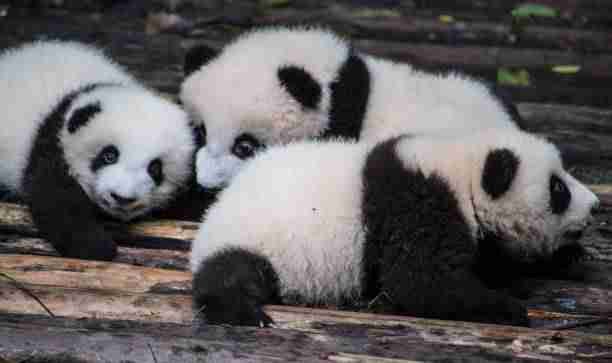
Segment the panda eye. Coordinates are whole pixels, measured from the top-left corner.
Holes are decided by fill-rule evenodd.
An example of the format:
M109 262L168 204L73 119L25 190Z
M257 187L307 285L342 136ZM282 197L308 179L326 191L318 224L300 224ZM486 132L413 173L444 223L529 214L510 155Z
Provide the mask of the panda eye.
M104 166L114 164L118 161L119 157L119 151L113 144L108 146L104 147L94 159L91 166L91 170L95 171L99 169Z
M204 146L206 142L206 129L204 125L202 124L203 125L195 126L194 129L194 133L195 141L197 146L200 147Z
M555 214L560 214L564 212L569 206L571 199L571 194L566 184L556 175L552 175L550 179L550 201L552 212Z
M101 154L101 158L104 163L108 165L116 163L118 159L119 153L119 152L116 147L112 146L107 146L109 147L104 148Z
M232 148L232 153L241 159L244 159L252 157L258 149L263 146L252 136L248 134L243 134L236 139L234 144Z
M153 180L156 184L156 185L160 185L163 180L163 165L161 160L159 159L155 159L149 163L147 170L149 174Z

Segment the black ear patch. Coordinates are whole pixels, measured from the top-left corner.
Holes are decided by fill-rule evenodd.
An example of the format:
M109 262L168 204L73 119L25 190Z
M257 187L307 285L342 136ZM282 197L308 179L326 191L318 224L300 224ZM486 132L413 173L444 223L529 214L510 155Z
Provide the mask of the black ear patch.
M302 105L307 108L316 108L321 99L321 87L317 81L308 73L304 69L294 66L286 66L278 69L278 77L282 86Z
M73 133L83 126L87 124L92 117L101 111L101 107L99 101L79 108L74 111L69 119L67 124L67 128L69 133Z
M195 71L215 57L216 57L219 51L211 47L204 45L199 45L190 49L186 54L184 62L184 76L186 77Z
M520 161L514 153L508 149L498 149L490 152L487 156L484 167L482 178L482 188L494 199L498 198L506 192L510 187L518 169Z
M323 137L340 137L358 140L361 132L369 98L371 85L370 75L367 66L361 57L352 50L351 53L339 71L337 78L331 85L331 104L328 128Z

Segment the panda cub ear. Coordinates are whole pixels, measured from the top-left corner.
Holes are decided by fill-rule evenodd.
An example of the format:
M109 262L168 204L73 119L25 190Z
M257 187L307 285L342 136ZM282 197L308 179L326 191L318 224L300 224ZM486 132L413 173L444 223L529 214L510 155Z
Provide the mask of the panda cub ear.
M497 149L489 152L486 159L483 171L481 184L483 189L494 199L501 197L510 187L517 173L520 161L513 151L507 149Z
M69 133L73 133L77 131L80 127L84 126L91 120L93 116L102 111L99 101L95 103L91 103L79 108L75 109L70 116L70 118L67 123L67 128Z
M198 45L188 50L184 62L184 76L186 77L199 69L205 64L215 57L216 57L219 51L213 48L206 45Z
M322 90L319 84L310 74L300 67L294 66L284 66L278 70L278 77L281 84L302 106L313 109L317 107L321 99Z

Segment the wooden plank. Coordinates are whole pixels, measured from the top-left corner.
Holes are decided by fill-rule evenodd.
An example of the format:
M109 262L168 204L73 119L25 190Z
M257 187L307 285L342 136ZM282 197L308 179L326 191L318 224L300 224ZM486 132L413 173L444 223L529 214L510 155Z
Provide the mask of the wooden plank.
M436 44L427 44L402 41L388 41L394 32L386 31L384 40L355 36L357 46L364 51L405 61L413 61L422 66L441 68L453 67L495 81L498 68L504 66L525 68L530 72L533 86L513 91L518 100L527 100L563 103L582 103L606 107L612 104L612 90L607 80L612 81L612 71L608 66L612 61L612 54L587 55L577 52L537 49L522 49L503 47L463 46L459 47ZM183 77L181 68L186 47L197 42L179 34L161 34L151 37L143 33L144 23L112 14L95 17L44 10L45 17L24 12L16 11L3 18L0 24L0 47L14 46L22 42L39 36L86 41L107 48L113 57L149 85L165 92L176 93ZM193 35L210 44L222 45L247 28L252 23L247 16L248 23L243 27L229 26L224 23L212 26L205 24L193 30ZM560 75L549 71L552 65L577 64L582 66L580 72L570 75ZM332 26L340 21L332 17L329 22ZM346 27L340 25L337 30L344 31ZM355 33L366 32L359 28Z
M124 321L107 321L95 319L79 320L61 318L49 319L42 317L5 314L0 315L0 358L15 359L30 354L50 354L69 353L87 361L115 362L129 360L141 362L172 361L190 362L206 358L221 358L210 353L230 353L229 357L256 360L343 361L356 362L382 358L401 360L432 361L445 359L471 361L500 361L517 360L554 361L565 360L596 361L608 356L612 350L612 341L610 337L571 332L558 332L499 326L395 317L362 316L357 324L346 317L346 313L339 312L328 316L326 321L303 320L303 324L289 328L265 329L219 326L203 326L194 333L191 327L178 324L158 324ZM300 314L295 308L287 314ZM319 315L305 315L306 320ZM347 357L355 360L340 360Z
M188 251L176 250L153 249L126 247L119 247L117 257L112 261L120 263L125 263L137 266L171 269L174 270L187 270L189 261ZM40 238L35 238L25 237L18 235L0 235L0 254L18 254L48 256L59 257L59 255L49 243Z
M22 283L56 286L85 289L95 289L134 292L138 293L158 290L166 286L186 286L181 291L189 295L191 288L191 274L185 271L179 271L135 266L128 264L41 256L0 254L0 273L4 273L17 279Z
M161 220L147 221L131 224L126 228L121 224L108 221L107 227L113 230L115 238L122 239L136 239L148 237L157 238L165 238L178 240L189 241L195 238L199 224L194 222ZM12 203L0 203L0 231L5 231L14 232L30 236L38 236L38 231L34 225L27 207ZM148 248L161 248L167 246L158 246L152 245ZM188 249L189 245L185 245L183 249ZM182 244L177 243L177 249Z
M187 272L172 272L161 269L142 268L121 264L32 256L0 256L0 311L16 313L41 314L48 308L53 315L73 317L92 317L110 319L135 320L186 323L191 322L191 275ZM553 281L542 281L528 282L530 289L527 305L536 309L530 311L531 324L535 327L543 327L565 322L580 322L607 313L612 305L612 290L583 282ZM268 306L267 310L280 326L294 326L297 321L327 319L340 316L357 322L361 319L374 320L387 318L381 315L370 314L363 316L358 313L321 309L306 309L284 306ZM290 315L286 312L308 315L308 318ZM39 301L31 297L36 296Z
M367 38L411 42L437 43L455 45L517 46L531 48L573 50L590 53L602 52L607 53L612 52L612 36L609 32L528 25L520 28L512 26L510 21L504 23L485 21L464 21L460 19L449 22L443 22L432 16L415 15L411 13L391 12L386 15L373 14L368 16L361 11L350 6L334 4L323 8L295 10L296 9L270 9L260 16L253 18L253 25L262 26L307 22L328 24L355 38Z

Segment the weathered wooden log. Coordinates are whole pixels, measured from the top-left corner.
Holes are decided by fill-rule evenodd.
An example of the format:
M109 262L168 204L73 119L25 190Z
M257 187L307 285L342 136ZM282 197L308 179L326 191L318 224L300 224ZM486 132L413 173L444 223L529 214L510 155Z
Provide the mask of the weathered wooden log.
M18 313L41 314L46 309L56 316L87 317L130 320L148 320L185 323L191 321L191 274L187 272L172 271L112 263L48 257L15 255L0 255L0 311ZM530 291L526 303L536 310L530 310L531 323L535 328L562 322L578 322L609 314L612 303L612 284L608 269L579 282L546 280L524 281ZM292 324L294 319L282 314L295 308L269 306L268 310L279 324ZM338 314L332 310L298 310L302 313L317 314ZM597 278L604 278L604 282L598 282ZM589 284L589 279L596 281Z
M608 107L612 102L610 83L612 72L608 66L612 61L611 54L587 55L573 52L533 49L517 49L506 47L458 47L361 38L356 41L358 47L367 52L406 61L412 61L423 66L439 68L454 67L495 82L498 67L518 67L527 69L531 74L532 86L519 90L510 89L519 101L542 101L562 103L587 104ZM152 37L143 33L144 25L143 21L125 20L111 14L95 17L87 15L53 11L45 11L43 16L17 11L3 18L0 24L0 47L14 46L22 42L40 36L93 42L108 49L113 57L150 85L165 92L176 93L183 76L181 70L185 47L194 43L177 34L162 34ZM246 28L218 31L206 27L195 29L193 33L206 42L221 45ZM560 75L549 71L552 65L576 64L582 66L578 74ZM330 24L338 23L337 19L330 19ZM392 39L388 34L394 32L386 32L386 40ZM337 29L343 31L341 24Z
M147 248L170 249L174 249L189 250L189 244L184 241L189 241L195 238L199 224L194 222L161 220L154 221L145 221L126 225L108 221L107 226L113 233L114 238L125 245L136 246L143 246ZM21 205L10 203L0 203L0 231L18 233L29 236L38 236L38 231L32 220L27 207ZM147 243L147 238L150 238L151 243Z
M219 326L203 326L194 333L193 327L177 324L157 324L127 321L113 321L93 319L81 320L63 318L49 319L43 317L8 314L0 314L0 358L13 360L36 357L55 356L63 354L89 362L118 362L122 361L159 362L233 361L239 358L243 361L277 360L282 361L331 361L354 362L377 361L386 362L433 361L443 360L486 361L530 360L539 361L578 360L587 362L609 357L612 341L609 337L573 332L560 332L479 324L472 324L388 316L383 317L364 314L357 315L340 312L330 313L322 320L310 320L321 315L301 314L295 308L286 312L303 319L289 327L278 329L265 329Z
M334 27L355 38L367 38L414 42L440 43L453 45L462 44L504 46L518 46L532 48L575 50L589 53L604 52L612 52L612 36L608 32L528 25L518 29L509 22L503 23L498 22L453 20L449 22L443 22L434 17L391 12L386 16L381 16L374 13L370 16L365 15L364 11L347 6L334 4L320 9L309 10L281 9L268 10L260 16L253 18L253 25L260 26L299 23L323 23Z
M12 282L0 275L0 311L13 313L46 314L45 308L37 301L23 291L23 288L38 298L47 309L57 316L81 318L94 318L151 321L188 323L192 321L191 297L187 295L175 294L133 293L118 291L85 288L81 289L62 286L55 286L21 283L18 276L13 276L19 283L19 288Z
M4 273L17 279L23 283L86 289L95 289L121 291L137 293L144 292L150 292L162 289L166 286L186 286L180 290L176 289L174 292L189 294L191 287L191 274L183 271L141 267L128 264L41 256L0 254L0 273Z
M188 251L178 250L150 249L145 248L123 247L119 247L117 257L112 261L120 263L125 263L137 266L171 269L174 270L188 270ZM59 255L51 245L45 239L25 237L18 235L12 235L6 236L2 235L0 238L0 254L12 254L31 255L50 256L59 257Z

